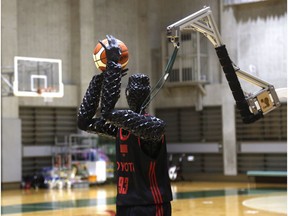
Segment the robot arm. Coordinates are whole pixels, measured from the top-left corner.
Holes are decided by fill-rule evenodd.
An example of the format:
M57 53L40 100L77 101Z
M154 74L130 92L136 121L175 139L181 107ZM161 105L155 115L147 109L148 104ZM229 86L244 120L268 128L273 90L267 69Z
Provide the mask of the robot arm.
M218 57L235 100L237 108L240 112L242 119L244 123L251 123L256 121L271 111L280 106L280 102L276 93L273 85L266 82L241 70L231 61L226 48L221 38L217 27L214 20L212 12L209 7L204 7L203 9L176 22L167 27L167 37L170 42L174 43L178 42L181 31L198 31L208 38L215 48ZM245 95L241 87L238 77L262 88L259 92L253 94Z
M99 117L96 117L96 111L99 105L100 99L101 97L101 114L111 111L114 107L119 97L121 82L120 83L121 77L125 75L127 70L122 70L121 65L117 63L121 56L121 52L116 39L110 35L106 35L109 43L106 47L101 41L99 41L105 49L107 59L107 63L106 70L102 73L93 77L86 91L85 95L79 108L78 115L78 128L87 132L94 133L116 137L118 131L117 127L107 122L107 121L103 116Z
M96 75L92 78L84 96L82 102L79 107L77 118L77 120L78 128L85 131L92 133L94 133L111 136L112 137L116 137L117 132L118 128L112 125L107 123L106 120L101 117L95 117L97 109L98 108L101 94L101 90L103 81L103 72L102 74Z
M105 116L107 118L109 122L111 122L118 127L130 131L135 135L140 137L142 139L146 140L157 141L161 140L161 139L164 134L165 126L165 122L162 120L153 116L145 115L136 113L131 110L114 110Z
M103 74L98 74L100 75L95 75L90 82L85 94L79 107L78 112L77 118L78 128L82 130L86 130L92 118L95 116L97 108L98 108L100 99L102 82L103 82Z
M117 64L117 58L113 59L107 56L107 59L112 59L111 64L108 63L107 69L104 73L103 78L102 92L101 101L101 112L104 119L111 125L118 128L122 128L125 130L130 131L135 135L140 137L143 139L153 141L159 141L164 133L164 129L165 125L163 121L155 117L150 116L137 113L131 110L118 110L114 108L120 96L121 83L121 79L123 76L123 71L120 64ZM106 53L110 50L111 54L117 53L118 44L112 42L115 40L113 36L108 37L109 46L105 47ZM143 95L140 94L138 99L142 100ZM137 100L137 98L134 99Z

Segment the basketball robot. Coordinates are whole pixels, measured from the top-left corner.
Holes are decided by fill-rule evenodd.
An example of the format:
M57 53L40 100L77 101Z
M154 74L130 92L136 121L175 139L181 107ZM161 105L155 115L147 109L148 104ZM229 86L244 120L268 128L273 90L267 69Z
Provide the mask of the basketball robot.
M150 84L149 77L143 74L134 74L129 77L128 84L126 90L126 96L129 107L127 110L119 110L115 109L115 105L120 96L121 79L126 73L127 69L125 69L128 53L124 43L107 34L107 39L99 42L94 51L94 60L97 67L104 71L100 74L94 76L91 81L84 96L78 112L78 127L82 130L92 133L107 135L116 138L117 192L116 204L117 216L144 216L163 215L167 216L171 215L171 205L172 195L168 173L166 143L164 134L165 124L161 119L148 115L143 107L144 100L150 97ZM100 103L100 113L97 117L96 111L99 106ZM122 54L126 55L126 59ZM101 65L99 62L101 58Z

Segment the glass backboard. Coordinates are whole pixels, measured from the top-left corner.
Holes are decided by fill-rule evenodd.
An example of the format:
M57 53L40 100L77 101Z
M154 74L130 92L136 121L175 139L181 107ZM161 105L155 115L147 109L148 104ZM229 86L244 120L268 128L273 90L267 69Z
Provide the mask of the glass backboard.
M62 82L62 60L58 59L36 58L15 56L14 59L14 75L13 92L15 96L46 97L44 98L52 97L63 97L64 93L64 86Z

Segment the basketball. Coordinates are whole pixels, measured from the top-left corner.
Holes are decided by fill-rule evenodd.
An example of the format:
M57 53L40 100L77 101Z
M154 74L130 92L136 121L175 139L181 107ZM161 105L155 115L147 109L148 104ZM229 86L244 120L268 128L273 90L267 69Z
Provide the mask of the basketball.
M104 71L106 68L107 61L106 54L104 47L99 43L98 43L95 48L93 54L93 58L96 66L100 71ZM129 59L129 55L127 46L121 41L117 39L119 47L120 47L121 51L121 56L119 62L122 66L122 69L124 69L128 63ZM108 41L109 40L106 39L102 40L102 42L106 47L108 45Z

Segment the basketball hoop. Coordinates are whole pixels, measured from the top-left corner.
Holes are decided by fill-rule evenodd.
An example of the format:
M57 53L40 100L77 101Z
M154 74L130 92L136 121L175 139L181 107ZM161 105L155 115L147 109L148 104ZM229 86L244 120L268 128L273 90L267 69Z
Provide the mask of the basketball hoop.
M39 88L37 89L37 93L41 95L45 93L52 93L57 91L55 88L51 87L48 87L44 88Z
M48 87L46 88L39 88L38 87L37 92L41 98L42 96L43 98L45 103L49 103L53 102L53 96L52 98L49 94L45 94L45 93L49 93L57 91L56 90L52 88L54 87Z

